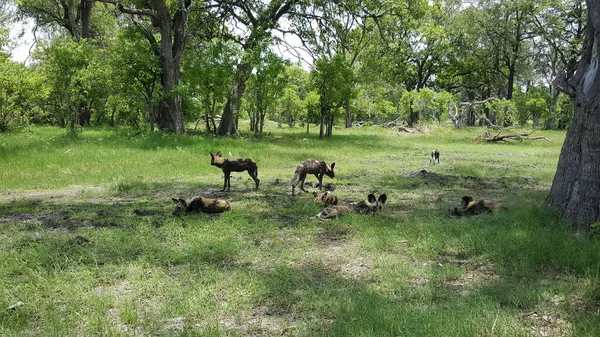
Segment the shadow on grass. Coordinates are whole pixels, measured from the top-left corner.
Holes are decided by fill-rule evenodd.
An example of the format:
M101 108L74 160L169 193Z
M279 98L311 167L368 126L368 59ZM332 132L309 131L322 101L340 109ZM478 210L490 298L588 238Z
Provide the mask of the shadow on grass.
M303 329L292 331L290 335L305 336L468 336L499 335L514 336L535 334L536 325L544 324L546 333L554 335L567 335L576 329L586 330L589 337L600 331L592 308L579 308L572 311L568 317L561 317L549 312L545 313L545 323L535 321L529 316L524 318L524 314L538 311L540 318L545 311L538 306L544 301L543 292L548 290L540 287L539 282L512 278L501 278L496 282L476 286L466 293L447 286L442 282L431 282L424 284L397 284L394 290L386 293L377 290L377 284L344 278L318 262L299 267L279 266L271 273L260 273L251 277L262 282L264 291L256 303L256 307L268 307L269 316L282 317L293 317L298 321L292 322L295 328L301 320ZM581 323L573 329L564 319ZM240 334L248 332L241 329ZM280 332L286 328L280 327ZM261 317L266 320L270 317Z
M432 172L425 170L420 171L406 172L399 172L394 174L382 175L378 184L392 190L418 189L423 187L432 189L443 188L485 189L512 189L517 188L522 189L528 186L533 186L539 183L539 179L532 177L507 176L486 178L473 176L459 176Z
M394 207L384 207L384 213L360 217L371 221L359 221L349 224L339 220L324 226L316 241L338 241L366 233L382 241L375 249L381 252L397 252L398 241L408 239L417 259L436 262L426 271L424 283L373 279L350 279L318 260L299 266L292 266L277 260L265 270L256 268L245 259L245 238L289 227L299 227L311 222L319 207L306 198L276 194L273 189L257 192L250 189L225 193L186 185L178 187L182 195L202 195L243 202L245 207L217 217L201 214L180 218L170 217L172 203L164 191L175 191L171 184L133 183L120 186L115 193L122 197L135 196L140 199L99 202L76 202L69 204L51 200L24 200L0 204L0 223L10 223L16 230L5 235L14 235L5 255L4 278L16 284L28 282L27 269L43 269L50 274L67 270L75 264L93 268L100 265L117 265L135 261L163 268L175 265L197 266L216 269L220 272L243 270L261 286L254 306L267 306L271 316L285 316L297 323L291 335L376 336L474 336L503 334L494 330L495 323L501 324L505 335L529 335L534 324L552 324L554 336L569 333L553 312L559 312L562 319L574 323L572 330L582 335L597 336L600 331L600 319L596 313L600 308L600 244L596 238L574 239L567 225L557 220L557 214L539 207L517 206L505 213L463 218L452 218L416 205L405 219L393 213ZM451 285L456 279L455 269L468 274L474 264L489 266L496 278L467 287ZM418 185L446 186L456 177L419 172L405 178ZM551 318L546 323L524 315L532 312L547 313ZM135 216L136 208L157 212L149 216ZM554 295L564 299L555 308L548 304ZM507 181L507 189L523 182L515 178ZM9 324L12 316L0 313L0 321ZM569 283L585 280L579 289L575 286L569 291ZM467 176L465 186L478 181Z
M512 213L456 219L434 220L431 216L418 213L411 219L421 224L423 239L411 236L411 243L417 246L422 239L428 251L418 253L419 259L436 261L424 273L425 282L388 279L380 279L375 269L373 278L350 278L317 259L295 266L283 261L271 261L268 268L258 268L244 258L247 248L239 237L246 229L236 227L235 218L247 215L239 213L221 218L201 214L188 218L135 217L131 212L135 204L87 204L71 205L54 223L38 223L25 221L19 225L5 258L4 278L15 284L28 282L27 270L45 270L50 274L67 271L75 265L93 269L103 265L125 265L132 260L151 267L166 268L175 265L215 269L219 272L243 271L253 283L254 308L267 307L266 311L250 317L240 316L242 323L233 327L221 326L224 333L233 328L241 334L266 328L259 321L291 322L291 326L277 326L266 332L283 334L287 328L291 335L303 336L438 336L529 335L536 324L544 324L556 336L579 330L582 335L594 336L599 332L598 301L600 292L597 284L600 256L598 239L578 241L572 238L567 226L556 221L556 213L519 207ZM413 223L398 223L395 218L378 217L385 223L327 224L318 240L327 241L344 240L366 230L394 243L412 229ZM455 273L445 273L445 268L453 268L465 273L470 272L473 261L492 266L496 278L464 287L451 286ZM38 227L61 229L60 221L85 221L85 216L108 219L101 231L77 231L88 241L63 233L43 232L36 237ZM575 280L588 278L592 282L578 291L583 303L579 306L564 298L566 308L548 308L548 298L566 292L563 285L555 285L556 280L571 277ZM288 204L277 204L287 212L279 212L285 224L295 221L297 213L311 206L290 199ZM9 326L24 324L36 315L15 320L14 313L4 311L0 316L0 322ZM57 204L41 202L33 204L40 213L56 210ZM23 210L24 205L15 203L0 210L4 217L7 210ZM532 312L547 316L545 323L534 318ZM153 218L160 219L157 227L146 222ZM572 329L558 319L575 322ZM261 212L250 214L257 219L250 224L255 226ZM224 226L223 220L235 222L228 228ZM381 252L394 247L379 246ZM159 210L165 206L154 204ZM267 205L277 200L266 200ZM552 310L560 312L560 318Z

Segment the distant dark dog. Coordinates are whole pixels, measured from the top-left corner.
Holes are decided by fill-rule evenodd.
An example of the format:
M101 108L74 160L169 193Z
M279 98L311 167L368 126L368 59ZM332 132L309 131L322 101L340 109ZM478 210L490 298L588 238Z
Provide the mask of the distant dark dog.
M231 205L225 200L204 198L202 197L194 197L187 200L181 198L177 199L173 198L171 199L175 202L176 206L172 213L174 215L178 215L198 212L207 213L222 213L231 210Z
M338 198L332 192L326 191L324 192L313 192L313 196L315 197L314 201L318 204L331 205L337 205L338 203Z
M434 149L431 154L430 164L436 165L435 164L436 160L439 165L439 160L440 154L438 150L436 149Z
M507 208L491 200L481 199L477 201L473 201L473 198L469 196L464 196L461 201L461 206L449 210L449 214L455 216L466 216L482 214L489 213L496 211L507 211Z
M335 163L328 165L325 161L313 160L312 159L301 162L296 169L295 174L291 182L292 188L292 195L294 195L295 187L299 185L301 190L305 192L303 185L307 174L314 174L318 181L318 186L322 191L322 180L324 175L325 175L331 178L335 177L334 169Z
M381 211L383 205L387 200L387 195L383 194L376 198L374 194L369 194L367 199L359 202L333 206L326 207L323 211L316 215L317 218L324 219L330 219L335 218L342 214L354 211L355 212L366 214L367 213L373 213Z
M248 158L241 158L233 160L222 158L222 153L218 152L215 156L210 152L211 158L211 165L221 168L224 174L224 186L222 191L230 191L230 182L231 172L239 172L248 171L248 173L255 183L256 189L258 189L260 181L257 176L258 174L258 170L256 162L252 159Z

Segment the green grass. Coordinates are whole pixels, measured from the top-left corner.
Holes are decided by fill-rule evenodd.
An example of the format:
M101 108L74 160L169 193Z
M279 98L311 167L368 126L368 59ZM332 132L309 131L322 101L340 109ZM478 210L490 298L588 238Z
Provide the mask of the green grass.
M140 335L229 336L291 335L295 336L600 336L600 241L594 236L576 239L554 211L541 207L550 188L565 132L537 131L552 140L530 140L490 144L480 139L481 129L460 130L431 128L425 133L401 134L382 128L335 129L332 139L321 140L298 129L271 129L265 137L219 138L199 135L135 134L129 129L85 129L78 138L69 138L61 129L34 127L21 132L0 134L0 336L136 336ZM360 201L370 192L389 195L383 213L372 215L349 214L328 222L312 218L320 209L307 193L292 197L288 183L298 162L310 158L336 162L336 178L323 180L334 185L341 201ZM256 192L247 173L233 173L230 193L222 192L222 171L210 165L210 152L236 157L251 157L258 161L261 188ZM233 210L218 216L200 214L173 218L171 197L189 197L195 195L224 198L232 204ZM464 195L494 199L508 207L509 212L466 218L451 218L446 213ZM429 154L434 147L441 151L441 165L429 166ZM151 215L136 215L137 210Z

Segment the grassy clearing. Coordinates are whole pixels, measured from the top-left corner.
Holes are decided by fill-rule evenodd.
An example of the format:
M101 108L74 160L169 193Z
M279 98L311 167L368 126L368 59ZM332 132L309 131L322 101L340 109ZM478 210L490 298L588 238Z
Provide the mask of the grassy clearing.
M576 240L554 213L540 207L551 184L565 132L543 132L552 142L542 140L491 144L479 140L480 129L456 130L434 128L419 134L396 134L393 130L374 128L335 130L333 139L321 141L299 129L275 129L263 138L234 139L156 134L131 136L131 130L85 130L77 140L64 136L64 131L51 128L33 128L19 134L0 134L0 335L41 336L115 335L258 336L267 335L316 336L600 336L600 242L594 237ZM338 197L344 201L361 201L369 192L389 194L383 213L369 216L350 214L326 223L312 218L320 209L307 194L291 197L288 184L297 163L309 157L336 162L336 179L323 181L335 185ZM232 175L232 192L222 193L222 173L210 164L209 151L251 158L258 160L261 188L256 192L246 172ZM220 216L198 215L172 218L170 197L196 195L226 198L234 209ZM458 203L463 195L496 199L509 208L509 212L469 218L450 218L445 211ZM441 151L441 165L429 166L429 153L435 147Z

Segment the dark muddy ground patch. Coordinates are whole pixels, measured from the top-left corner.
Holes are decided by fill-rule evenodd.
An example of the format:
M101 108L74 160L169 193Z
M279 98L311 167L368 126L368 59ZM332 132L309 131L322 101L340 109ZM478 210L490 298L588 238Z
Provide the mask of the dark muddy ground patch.
M402 172L402 176L413 178L413 181L410 183L411 187L416 188L425 186L436 187L446 187L459 186L463 188L484 189L491 189L526 188L529 186L533 187L539 184L539 179L531 177L512 177L504 176L500 177L484 178L469 176L460 176L441 174L424 170L418 171Z
M38 226L56 230L72 231L82 227L125 227L133 217L145 215L152 215L159 218L169 216L171 206L164 201L152 203L144 202L144 205L132 200L105 201L69 202L41 201L20 200L0 205L0 224L23 222L33 229Z

